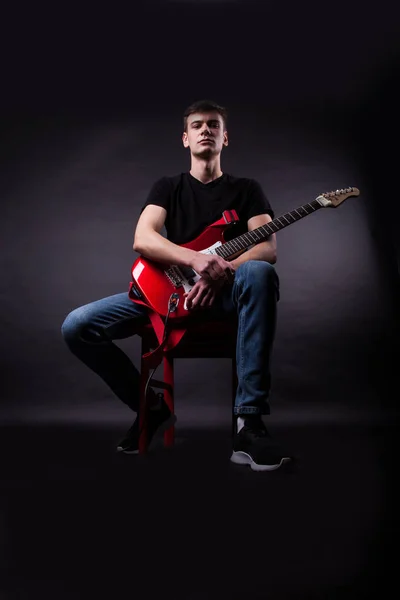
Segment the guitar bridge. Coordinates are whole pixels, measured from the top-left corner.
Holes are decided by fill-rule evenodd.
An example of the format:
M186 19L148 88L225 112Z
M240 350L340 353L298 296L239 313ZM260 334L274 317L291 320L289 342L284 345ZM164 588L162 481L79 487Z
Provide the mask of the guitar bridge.
M182 286L182 276L177 266L173 266L168 269L164 271L165 274L174 287L178 287L177 288Z
M194 285L195 281L196 273L191 267L184 267L173 266L168 269L164 271L166 276L173 285L178 288L183 286L185 279L190 285Z

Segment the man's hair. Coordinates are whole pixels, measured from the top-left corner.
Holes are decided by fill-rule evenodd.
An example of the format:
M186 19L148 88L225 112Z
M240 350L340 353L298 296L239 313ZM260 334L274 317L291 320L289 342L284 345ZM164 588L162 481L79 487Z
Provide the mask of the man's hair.
M190 114L197 113L202 113L214 111L218 112L221 116L223 120L224 126L226 129L227 119L227 109L219 105L215 102L210 100L199 100L190 105L184 112L184 131L187 132L187 121Z

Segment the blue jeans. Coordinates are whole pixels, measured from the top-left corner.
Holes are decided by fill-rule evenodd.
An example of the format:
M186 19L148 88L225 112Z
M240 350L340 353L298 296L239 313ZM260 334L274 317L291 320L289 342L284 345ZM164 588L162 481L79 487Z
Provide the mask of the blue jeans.
M238 267L233 285L224 287L211 308L205 310L205 318L237 318L238 325L237 346L236 352L238 383L234 410L235 414L270 414L268 399L270 390L270 359L275 332L276 320L276 305L279 298L279 279L272 264L262 261L249 260ZM62 334L66 343L73 354L103 379L119 399L129 406L133 411L138 412L140 374L129 358L113 341L127 338L135 334L139 325L149 322L146 308L133 302L125 291L93 302L78 308L69 313L62 325Z

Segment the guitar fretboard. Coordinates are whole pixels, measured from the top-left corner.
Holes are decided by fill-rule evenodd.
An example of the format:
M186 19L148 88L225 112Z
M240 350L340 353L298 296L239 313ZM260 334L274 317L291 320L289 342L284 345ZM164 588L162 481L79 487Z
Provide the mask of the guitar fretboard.
M253 230L245 233L227 242L216 248L216 253L223 258L227 260L232 256L242 252L246 250L251 246L266 240L272 234L280 230L323 207L321 203L315 200L272 220L267 224Z

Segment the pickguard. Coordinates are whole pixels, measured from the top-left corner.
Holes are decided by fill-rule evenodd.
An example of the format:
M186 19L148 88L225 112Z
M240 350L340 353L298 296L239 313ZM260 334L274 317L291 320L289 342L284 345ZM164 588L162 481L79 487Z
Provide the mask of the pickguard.
M185 293L189 293L196 283L201 277L199 274L190 267L180 266L174 265L164 271L166 275L173 285L177 288L183 287ZM207 254L216 254L216 249L223 244L221 241L217 241L216 243L207 248L200 251L200 253Z

